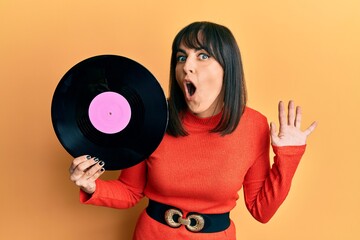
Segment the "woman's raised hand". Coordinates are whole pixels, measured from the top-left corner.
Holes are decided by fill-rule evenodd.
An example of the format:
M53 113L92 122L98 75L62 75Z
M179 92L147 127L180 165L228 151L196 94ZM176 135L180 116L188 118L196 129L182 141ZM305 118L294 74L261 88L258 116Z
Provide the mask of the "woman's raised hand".
M288 107L288 111L287 115L285 110L284 103L280 101L278 107L278 113L280 126L278 132L275 123L271 122L270 125L270 129L271 141L273 145L278 146L298 146L306 144L306 140L309 135L314 131L317 125L317 122L313 122L305 131L300 130L301 125L302 113L300 106L295 107L294 102L289 100Z
M100 175L105 171L104 166L104 162L95 157L95 158L86 155L75 158L73 161L69 169L70 175L70 180L74 182L78 186L85 192L89 194L94 193L96 189L96 185L95 180L99 178Z

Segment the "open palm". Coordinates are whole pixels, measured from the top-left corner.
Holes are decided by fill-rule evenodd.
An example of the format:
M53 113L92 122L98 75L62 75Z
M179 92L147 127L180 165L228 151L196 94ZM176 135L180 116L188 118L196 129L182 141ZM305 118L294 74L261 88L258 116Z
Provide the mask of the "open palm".
M297 146L306 144L306 140L309 135L314 131L317 125L317 122L313 122L305 131L300 130L301 124L302 113L300 105L295 108L294 102L289 100L288 107L288 115L285 109L284 104L281 100L278 105L279 125L280 123L279 131L277 131L275 123L271 122L270 127L271 141L273 145L278 146Z

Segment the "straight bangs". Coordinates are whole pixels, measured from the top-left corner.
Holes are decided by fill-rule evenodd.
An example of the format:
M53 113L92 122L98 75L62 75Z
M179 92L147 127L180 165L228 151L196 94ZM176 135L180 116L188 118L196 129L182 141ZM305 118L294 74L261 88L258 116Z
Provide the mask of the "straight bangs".
M213 24L200 23L202 24L195 24L185 29L181 32L179 34L175 40L176 40L173 45L173 54L177 55L176 54L179 50L180 44L184 44L187 48L199 50L203 49L204 50L218 61L224 69L224 61L220 51L218 50L222 48L221 39L221 33L218 32L220 31L211 25Z

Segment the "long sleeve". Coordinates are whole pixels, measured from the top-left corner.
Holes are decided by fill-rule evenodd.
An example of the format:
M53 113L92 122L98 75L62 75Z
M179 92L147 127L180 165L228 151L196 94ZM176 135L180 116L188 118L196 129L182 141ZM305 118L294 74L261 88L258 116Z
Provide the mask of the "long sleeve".
M264 150L257 159L246 175L244 183L244 187L245 203L247 208L254 218L263 223L268 222L275 213L285 199L289 192L292 180L301 158L305 150L306 145L301 146L295 146L279 147L273 146L273 150L275 154L274 162L270 170L269 165L269 157L268 149Z
M123 170L118 180L106 181L98 180L95 193L90 196L81 191L81 201L85 203L118 208L127 208L133 206L145 195L150 199L181 209L184 214L195 212L206 214L216 214L229 212L236 206L239 191L243 186L245 197L245 204L254 218L261 222L267 222L274 214L286 197L289 191L292 179L306 146L290 147L272 147L275 153L274 164L270 167L270 144L269 127L266 117L252 109L246 108L239 125L233 133L225 136L209 132L217 125L221 118L221 114L208 118L199 118L189 112L184 115L183 123L190 135L183 137L175 137L165 134L164 139L159 146L149 157L146 161L129 169ZM235 228L233 222L226 231L210 234L194 234L183 228L170 228L152 219L144 212L140 217L134 235L136 239L161 239L165 236L169 239L235 239Z
M116 208L124 209L125 208L129 208L133 206L140 201L143 196L144 196L143 191L146 184L146 165L145 161L127 169L122 170L120 175L117 180L106 180L96 179L96 191L91 195L88 194L80 190L80 202L87 204Z

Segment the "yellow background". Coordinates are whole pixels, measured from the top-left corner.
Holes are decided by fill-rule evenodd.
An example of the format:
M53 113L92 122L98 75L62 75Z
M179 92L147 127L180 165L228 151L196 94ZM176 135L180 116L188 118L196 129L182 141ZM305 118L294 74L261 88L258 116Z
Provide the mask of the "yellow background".
M72 159L61 146L54 133L51 123L50 108L53 91L64 73L81 60L99 54L118 54L134 59L148 68L156 76L167 93L171 40L180 29L192 21L207 20L224 24L232 30L241 48L249 95L249 105L265 114L270 121L277 121L277 100L294 100L303 107L305 128L315 119L320 124L309 140L307 151L295 176L290 194L273 219L265 225L256 222L245 209L242 195L232 215L237 227L237 238L243 240L360 239L360 185L359 133L360 47L360 0L333 0L213 1L205 0L161 1L129 0L125 1L71 0L54 1L36 0L0 0L0 161L0 239L77 239L130 240L138 213L146 206L146 200L128 211L81 205L78 201L78 189L68 180L68 167ZM119 172L107 172L104 178L115 178Z

